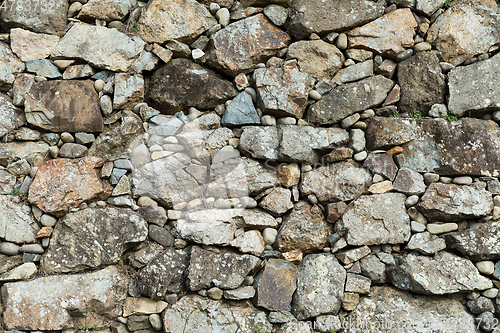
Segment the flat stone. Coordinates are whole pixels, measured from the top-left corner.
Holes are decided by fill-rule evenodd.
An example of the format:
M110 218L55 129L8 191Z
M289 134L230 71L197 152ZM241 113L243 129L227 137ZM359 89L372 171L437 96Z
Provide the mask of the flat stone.
M223 115L221 122L222 126L234 127L232 126L251 125L257 125L261 123L260 118L258 114L252 101L252 97L245 92L242 92L230 103Z
M314 194L321 203L340 201L346 201L354 199L366 190L371 183L371 177L368 171L350 162L338 162L327 165L321 166L315 170L303 174L300 189L304 195Z
M1 292L5 308L3 319L7 329L32 330L61 330L71 328L78 329L79 325L86 325L85 317L74 315L75 314L86 314L102 325L110 325L122 312L122 304L127 295L128 277L115 266L112 266L99 271L77 275L57 275L37 278L31 281L10 283L4 284ZM106 311L98 307L87 308L87 304L100 304L106 301ZM44 302L36 301L40 296ZM46 316L48 312L52 316Z
M52 52L57 45L60 39L59 37L47 34L39 34L26 30L18 28L15 28L10 30L10 38L12 51L24 62L31 60L38 60L47 58Z
M299 201L288 215L285 215L283 225L277 236L276 242L276 246L279 251L284 252L295 250L299 250L306 253L323 249L326 245L329 238L332 232L330 224L326 222L318 206L312 206L308 203L304 201Z
M162 301L156 301L148 298L142 297L135 298L133 297L128 297L124 300L123 307L123 317L128 317L132 315L143 315L147 314L160 313L167 308L168 304Z
M453 184L431 183L417 205L418 210L429 220L438 221L459 221L465 219L478 218L489 215L493 207L492 194L484 189L485 183L476 183L470 186L461 186Z
M255 291L256 289L255 304L258 306L263 307L271 311L284 311L288 309L292 301L292 297L297 287L298 271L296 266L288 261L280 259L269 259L263 271L257 277L254 283Z
M53 132L99 132L103 130L103 119L100 110L98 96L95 91L93 81L89 80L50 80L52 81L38 82L34 83L30 91L26 96L25 106L27 122L35 126Z
M16 129L21 126L26 124L26 120L22 110L18 108L13 105L11 99L4 95L0 93L0 139L4 137L7 133Z
M157 65L159 64L160 60L154 53L143 50L130 66L136 73L141 73L144 71L152 71L152 70L156 69ZM168 50L162 49L166 52ZM168 51L171 53L170 49Z
M419 173L406 168L400 168L393 184L395 190L399 192L403 193L409 196L412 195L420 195L424 193L426 189L423 176Z
M237 75L241 72L246 73L252 71L255 65L266 60L277 53L281 49L286 47L290 42L290 36L289 36L270 22L263 13L235 22L214 34L211 38L206 54L207 63L212 66L233 77Z
M108 0L104 1L96 0L89 0L84 4L77 17L78 19L87 20L100 19L108 22L111 21L121 21L129 12L132 6L136 5L137 1L133 0Z
M394 189L393 184L391 181L387 180L372 185L368 188L368 192L372 193L373 194L381 194L389 192L393 190Z
M324 35L330 32L347 30L371 21L383 15L384 11L382 4L368 1L362 1L346 0L331 2L326 2L318 0L300 0L291 2L289 18L289 28L295 39L304 39L312 33L320 35Z
M59 153L59 157L66 158L79 158L84 156L88 149L86 146L80 144L70 143L64 143L60 148Z
M113 109L123 109L130 108L144 100L144 80L142 75L132 75L117 73L114 80L114 88Z
M392 155L388 154L370 154L364 162L363 166L367 168L375 174L379 174L387 178L393 182L398 172L398 169L395 163Z
M276 228L278 224L275 218L266 212L260 209L245 209L242 215L245 228L252 229L256 229L261 230L267 228Z
M8 91L11 87L15 80L15 74L22 72L25 68L25 64L17 58L17 57L6 43L0 42L0 90L4 91Z
M165 65L155 71L150 81L150 88L145 96L149 106L169 114L191 107L201 110L212 109L216 106L237 95L237 91L233 86L231 82L226 80L220 75L211 69L205 68L187 59L180 58L171 60Z
M353 155L353 150L350 148L338 148L333 150L325 156L325 162L330 163L345 160L352 157Z
M235 247L239 249L243 253L248 253L252 254L256 256L260 256L265 249L265 245L264 240L260 232L256 230L251 230L245 232L230 242L230 245Z
M130 37L125 34L114 29L110 29L100 26L96 26L79 23L75 23L61 40L50 56L55 59L77 59L85 61L97 68L106 69L112 71L126 71L144 48L145 44L139 37L135 36Z
M0 237L6 241L20 244L27 243L33 243L35 240L35 235L38 229L35 220L32 215L30 207L13 196L9 195L0 195L0 206L2 213L0 216Z
M86 65L74 65L67 67L63 74L63 79L65 80L81 78L88 78L92 77L95 73L95 70L89 65L84 64Z
M368 294L370 293L371 281L369 278L356 274L348 273L347 276L345 284L345 292L352 292L360 294Z
M498 241L500 222L492 221L493 222L480 223L472 225L471 227L462 231L453 232L445 235L444 238L450 247L469 257L475 261L500 259L500 247Z
M261 109L264 114L269 114L278 117L286 117L291 116L301 120L307 106L308 96L313 87L313 78L307 74L300 72L296 62L287 62L280 68L258 68L254 71L253 76L257 92L257 106Z
M24 263L21 265L5 273L0 275L0 282L5 283L5 282L9 282L23 280L28 280L34 276L37 271L37 267L34 263L30 262L31 263Z
M167 41L176 39L182 42L192 40L217 23L216 19L212 16L206 7L193 0L178 0L163 2L158 0L150 2L143 11L136 25L138 33L142 39L149 43L157 43L162 44Z
M44 141L32 142L20 142L0 143L0 165L7 167L6 166L21 159L25 159L30 165L34 167L39 166L43 162L44 162L48 154L49 147Z
M229 252L220 253L216 253L202 249L194 245L191 254L191 259L187 277L187 284L190 290L195 291L202 289L207 289L214 286L224 289L234 289L240 286L247 275L261 264L261 260L254 256L245 254L241 255Z
M406 212L404 203L405 199L404 195L396 193L386 193L384 194L366 196L362 196L357 199L351 209L348 210L336 224L336 229L347 233L346 240L349 245L397 244L408 241L411 233L410 228L410 220Z
M364 48L393 59L406 48L413 46L414 42L413 38L417 24L410 9L405 8L393 11L361 27L354 29L348 33L349 41L349 47L353 47Z
M266 210L274 216L281 216L289 210L293 208L294 206L291 200L291 192L289 189L281 188L276 188L263 198L259 204L259 206Z
M304 259L298 267L299 272L297 289L294 295L292 305L292 312L298 320L303 320L320 315L332 313L335 314L339 311L344 293L344 287L346 279L346 273L333 254L312 254L304 257Z
M373 76L373 60L370 59L364 62L358 63L340 70L331 81L342 83L346 83L360 80L368 77Z
M427 230L432 234L440 234L458 230L458 225L455 223L432 223L426 225Z
M411 238L406 248L409 250L414 250L425 255L432 255L446 248L446 244L445 240L428 232L420 232L422 233L414 234Z
M392 81L381 75L378 75L373 77L367 78L357 82L339 86L326 95L319 101L310 107L308 113L309 119L312 123L320 125L334 124L351 115L374 107L380 104L384 101L394 85Z
M46 59L42 59L40 60L31 60L26 62L26 70L39 76L47 78L59 79L62 78L62 75L56 66L52 64L52 62Z
M388 275L393 285L402 290L409 290L419 294L437 295L441 295L459 292L466 292L478 290L485 290L490 288L494 285L488 278L481 276L475 266L468 260L447 252L442 251L435 254L433 257L409 254L407 255L395 255L396 265L389 267Z
M39 166L36 176L30 188L28 198L31 204L36 206L45 212L59 217L65 214L69 209L78 207L81 203L102 198L106 189L99 177L98 167L102 166L102 159L94 157L87 157L75 160L65 159L59 159L51 160Z

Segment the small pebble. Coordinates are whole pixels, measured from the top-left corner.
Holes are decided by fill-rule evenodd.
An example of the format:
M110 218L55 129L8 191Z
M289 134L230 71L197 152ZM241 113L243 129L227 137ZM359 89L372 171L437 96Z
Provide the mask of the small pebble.
M215 15L220 8L220 5L216 3L210 3L209 8L210 11L212 15Z
M400 53L396 56L396 60L398 63L403 61L407 59L411 56L412 56L414 51L412 49L408 49Z
M83 5L79 2L75 2L71 4L68 10L68 14L67 15L68 17L72 17L74 16L82 9Z
M342 33L337 37L336 44L337 48L341 49L339 50L343 50L347 49L348 43L347 35L343 33Z
M475 265L481 274L489 275L493 274L494 270L494 263L491 261L480 261L475 264Z
M411 207L417 204L419 197L416 195L412 195L408 197L405 202L406 207Z
M427 224L427 230L432 234L440 234L449 232L454 231L458 229L458 225L455 223L444 223L440 224L434 223L430 223L432 224Z
M363 152L360 152L354 155L353 158L354 160L359 162L364 161L367 157L367 152L365 151L361 151Z
M414 44L413 50L416 52L429 51L433 48L432 47L429 43L425 42L422 42L415 45Z
M138 206L143 207L147 207L152 205L153 206L158 206L158 203L154 200L148 197L142 196L137 201Z
M272 228L265 228L262 233L263 238L266 245L271 245L275 242L277 234L277 230Z
M261 120L262 125L269 126L275 126L276 124L276 118L274 116L268 115L266 115L262 117Z
M42 215L40 219L40 223L45 227L52 227L57 223L57 219L49 215L45 214L43 215Z
M496 298L496 297L498 294L499 290L496 288L491 288L482 292L482 295L488 298Z
M425 173L424 176L424 181L426 185L428 185L432 183L438 182L440 178L441 177L437 174L433 173Z
M453 178L444 176L441 176L440 179L441 182L445 184L450 184L452 182Z
M472 177L468 176L463 176L459 177L455 177L452 182L453 184L464 185L468 185L472 184L473 180Z
M162 329L162 323L161 319L159 315L155 313L156 314L151 314L149 317L149 321L154 330L159 331Z
M426 226L420 223L415 221L411 221L411 228L412 232L419 233L424 232L426 230Z
M95 90L98 92L101 92L103 90L105 83L105 81L99 79L100 80L96 80L94 83Z
M65 132L61 134L61 140L65 143L71 143L75 142L75 141L74 137L69 133Z
M322 96L317 90L311 90L309 93L309 97L314 100L320 100Z
M297 120L295 118L291 117L282 117L277 119L277 124L282 125L295 125Z

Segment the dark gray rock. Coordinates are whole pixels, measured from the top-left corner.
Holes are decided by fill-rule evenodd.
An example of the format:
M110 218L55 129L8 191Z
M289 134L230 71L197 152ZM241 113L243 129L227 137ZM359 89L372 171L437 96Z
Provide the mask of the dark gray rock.
M297 287L298 269L294 264L282 259L270 259L267 263L263 271L259 274L255 280L254 285L256 292L254 301L255 305L266 308L271 311L286 311L292 302L292 297Z
M398 169L391 154L370 154L365 161L363 166L367 168L374 173L379 174L387 178L392 181L393 181L396 176Z
M233 100L224 113L221 122L222 126L234 127L232 126L251 125L255 125L260 124L260 118L253 104L251 96L246 93L247 92L242 92Z
M500 259L500 222L495 221L491 222L473 224L470 228L460 231L449 233L444 236L448 246L454 249L476 261Z

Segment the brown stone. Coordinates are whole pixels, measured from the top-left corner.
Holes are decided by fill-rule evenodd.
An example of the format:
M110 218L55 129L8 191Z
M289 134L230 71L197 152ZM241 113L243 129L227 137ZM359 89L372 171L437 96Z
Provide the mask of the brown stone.
M104 184L100 181L98 168L103 165L103 159L95 157L86 157L74 160L66 159L57 159L48 161L39 166L36 176L30 188L28 198L31 204L35 205L45 212L59 217L65 214L69 209L78 207L81 203L96 200L102 199L105 188Z
M377 73L382 75L390 79L392 79L397 67L397 63L396 62L389 59L385 59L382 63L377 69Z
M353 30L348 33L349 39L349 47L353 47L364 48L388 57L394 59L396 55L402 52L407 48L411 47L415 44L413 39L417 25L410 8L405 8L393 11L374 21Z
M293 294L297 286L298 270L295 265L285 260L279 259L270 259L266 265L260 276L258 276L255 283L256 293L254 300L254 304L265 308L272 311L286 311L291 303Z
M285 33L271 23L264 14L259 14L234 23L221 30L211 37L209 45L206 52L208 64L219 69L225 73L234 77L241 72L247 73L254 69L255 65L266 60L277 53L281 49L286 47L290 42L290 37Z
M342 308L346 311L350 311L354 310L359 303L359 294L355 293L345 292L344 295L344 297L342 301Z
M53 228L49 226L50 227L42 227L39 231L36 236L36 238L41 238L50 237L52 233L53 229Z
M395 146L397 147L394 147L390 149L386 152L387 154L394 155L402 153L405 150L401 147L399 146Z
M395 179L398 169L393 159L393 155L387 154L370 154L364 163L364 166L374 173L379 174L387 178L392 181Z
M344 147L342 148L338 148L333 150L333 151L326 155L324 157L326 163L330 163L345 160L352 157L353 155L353 150L350 148Z
M77 17L78 19L87 20L99 19L107 21L107 22L116 20L121 21L128 13L130 9L136 2L132 0L89 0L82 8L79 13Z
M281 182L283 186L288 187L290 187L298 184L300 180L300 174L301 176L300 167L296 164L281 164L277 166L276 167L276 171L277 175Z
M342 202L332 203L328 204L327 209L327 221L332 224L335 223L346 210L348 206L347 205L347 204L341 201Z
M167 49L164 48L156 43L154 43L153 46L152 52L158 56L163 62L168 63L172 57L173 56L173 52L171 50Z
M259 205L270 213L275 216L279 216L285 213L292 208L293 208L293 204L291 200L291 192L289 189L281 188L276 188L263 198Z
M100 109L98 96L94 88L94 84L92 80L83 80L85 81L73 80L69 81L63 80L51 80L53 81L38 82L33 84L31 90L26 97L25 106L26 116L28 123L43 129L54 132L101 132L103 129L103 121Z
M282 254L283 258L295 264L300 264L303 258L303 253L299 250L295 250L283 253Z

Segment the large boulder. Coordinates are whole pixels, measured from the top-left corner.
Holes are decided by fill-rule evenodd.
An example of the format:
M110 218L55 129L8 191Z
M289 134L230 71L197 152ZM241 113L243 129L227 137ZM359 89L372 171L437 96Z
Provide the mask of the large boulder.
M6 241L21 244L34 242L36 233L38 231L38 227L34 218L28 205L17 198L9 195L0 195L0 210L3 212L0 215L0 237Z
M456 250L475 261L490 260L500 259L500 221L495 221L491 222L474 224L470 228L460 231L446 234L445 239L450 248Z
M10 32L10 38L12 51L23 61L37 60L44 59L49 56L57 45L60 39L60 37L48 34L33 33L33 32L19 28L13 28Z
M109 207L105 209L97 209L89 208L73 213L69 213L58 221L51 236L51 241L46 253L42 258L40 269L47 274L75 272L99 268L117 263L125 250L135 244L143 241L147 238L148 232L147 223L141 216L130 210ZM68 247L67 244L74 244Z
M25 116L22 110L13 105L11 99L6 96L7 95L0 94L0 140L8 133L12 131L25 124L26 124Z

